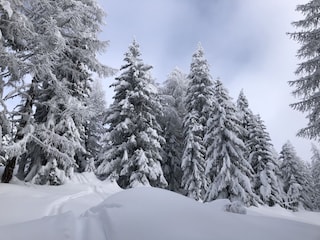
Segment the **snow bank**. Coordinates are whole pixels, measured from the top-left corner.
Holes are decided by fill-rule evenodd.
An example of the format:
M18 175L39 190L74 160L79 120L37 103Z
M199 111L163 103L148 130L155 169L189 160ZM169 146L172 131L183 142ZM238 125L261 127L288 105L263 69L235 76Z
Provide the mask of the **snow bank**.
M75 178L65 186L52 188L48 186L22 186L10 184L0 184L0 221L5 222L6 218L16 214L16 202L27 200L23 206L29 211L24 212L32 215L32 211L40 212L52 209L53 202L59 211L63 208L63 213L56 211L57 215L22 223L0 226L0 239L16 240L38 240L93 240L210 240L214 239L221 240L237 239L254 240L284 239L297 240L320 240L320 225L301 223L296 216L292 216L288 210L263 207L247 209L247 215L236 214L225 211L225 206L231 202L227 200L219 200L204 204L174 193L164 190L148 187L143 187L114 193L120 190L114 183L104 183L98 182L90 183L92 176L80 176ZM78 216L79 209L75 210L71 205L81 206L81 204L88 206L96 205ZM313 221L320 221L320 214L315 212ZM109 198L102 202L102 193ZM12 196L20 197L19 201ZM94 195L100 199L93 199ZM22 195L26 197L21 201ZM7 205L5 209L3 200Z
M102 181L98 180L93 173L85 173L81 174L75 173L73 178L64 185L60 186L47 186L35 185L23 182L15 178L12 180L12 184L4 184L0 183L0 225L19 223L41 218L45 216L50 216L68 212L71 211L77 217L93 206L97 205L115 193L121 191L120 187L114 182Z
M95 216L103 213L107 215L109 233L112 240L116 240L137 239L142 240L146 239L159 240L183 240L244 239L248 240L252 239L267 240L273 239L308 240L320 240L320 227L315 225L310 225L298 222L262 216L251 216L229 213L222 210L229 201L223 200L217 201L207 204L203 204L171 192L154 188L139 188L121 192L112 196L101 204L89 210L85 215L86 217Z

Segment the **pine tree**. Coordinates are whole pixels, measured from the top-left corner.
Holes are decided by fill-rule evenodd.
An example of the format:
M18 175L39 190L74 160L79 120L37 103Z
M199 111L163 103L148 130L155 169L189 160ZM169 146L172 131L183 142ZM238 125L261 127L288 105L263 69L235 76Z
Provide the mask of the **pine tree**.
M254 174L252 181L253 188L255 192L261 199L264 203L272 206L278 203L282 207L283 201L283 191L281 185L279 165L273 153L273 148L270 137L266 130L266 128L261 119L259 115L253 116L248 126L249 139L247 142L246 147L249 154L249 162L253 168Z
M288 143L284 144L280 153L280 159L282 162L281 167L282 177L284 184L284 190L287 195L287 207L294 210L297 210L299 205L307 209L312 209L313 207L311 197L312 199L312 193L311 184L308 180L307 171L305 164L300 160L296 153L294 148L290 142L286 142ZM296 204L298 200L298 205Z
M203 199L204 194L208 186L208 180L205 174L205 156L206 148L204 140L204 136L206 132L206 126L213 99L213 85L209 70L209 66L207 61L204 56L204 51L200 45L193 55L188 80L189 81L186 96L185 105L187 113L183 123L184 129L184 148L181 166L183 172L182 181L182 186L186 193L186 195L196 200Z
M162 128L166 142L163 148L163 162L162 167L165 177L168 182L168 189L177 192L181 192L181 180L182 174L181 165L181 161L183 149L183 119L186 113L184 105L184 101L187 85L187 79L186 75L176 68L168 77L160 91L161 92L160 96L163 110L163 115L159 117L159 122Z
M106 122L109 126L107 130L108 135L106 140L110 146L106 152L102 155L103 161L97 170L98 174L106 177L111 176L117 179L120 186L124 188L133 187L140 185L149 185L159 187L163 187L167 186L167 182L163 175L161 164L162 160L161 153L161 146L164 142L164 138L160 136L161 128L157 121L156 116L161 115L161 107L159 98L155 87L152 83L149 72L151 66L144 64L140 56L141 56L138 43L134 40L124 58L125 63L121 68L121 74L113 85L115 92L114 101L110 107L108 116Z
M215 105L208 121L208 131L205 137L206 142L208 146L206 154L207 162L206 169L206 173L210 178L212 182L207 192L205 200L207 201L211 201L218 198L227 198L233 201L240 201L247 205L256 205L259 201L257 196L253 193L249 179L252 174L252 169L248 161L244 158L245 146L243 142L239 137L241 135L242 131L241 123L237 117L237 110L230 97L227 91L220 80L217 80L214 87L215 101Z
M313 182L314 183L313 186L314 191L313 202L315 209L320 210L320 152L318 148L314 145L312 145L312 151L313 155L312 156L311 171Z
M298 132L298 136L307 137L311 139L319 139L320 127L319 123L320 117L320 104L319 106L320 99L319 88L320 80L318 72L320 67L319 60L320 53L319 48L319 39L318 35L320 23L319 15L320 5L318 0L310 0L308 3L297 6L297 10L304 16L304 19L292 23L293 25L300 30L289 35L296 41L301 44L301 48L299 49L297 54L298 58L303 60L299 65L295 73L300 77L296 80L288 82L291 86L295 87L293 94L301 99L299 101L290 105L295 109L307 114L308 123L306 127L302 129Z

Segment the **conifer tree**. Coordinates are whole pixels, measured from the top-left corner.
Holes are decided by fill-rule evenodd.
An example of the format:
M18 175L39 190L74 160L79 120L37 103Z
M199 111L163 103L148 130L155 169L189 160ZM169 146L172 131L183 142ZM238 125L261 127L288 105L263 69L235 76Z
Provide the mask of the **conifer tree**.
M102 139L106 132L105 124L105 120L107 115L107 104L105 100L105 94L102 87L100 82L96 81L92 84L92 89L89 97L86 101L86 105L89 111L89 117L85 126L86 135L85 144L85 148L88 153L87 157L89 160L85 171L94 170L96 166L100 165L99 158L100 153L102 150L103 141Z
M245 146L243 142L239 137L242 132L241 123L237 117L237 110L230 97L227 91L220 80L217 80L214 87L215 103L208 122L208 131L205 138L208 147L206 154L207 162L206 169L206 173L212 181L206 195L205 201L211 201L218 198L227 198L233 201L240 201L247 205L256 205L260 199L253 193L249 179L252 174L252 169L249 163L244 157Z
M193 54L188 81L189 81L186 96L185 105L187 113L183 123L184 129L184 148L181 166L183 172L182 181L182 186L184 189L186 195L197 200L202 199L208 186L208 179L205 173L205 156L206 148L204 140L204 136L206 132L206 126L212 106L213 96L213 85L209 70L209 66L207 61L204 56L204 49L199 45L197 51Z
M283 201L283 191L281 185L279 165L273 153L273 148L270 137L266 130L266 128L261 119L259 115L252 116L251 121L248 126L249 139L246 144L247 150L249 153L249 162L253 168L254 174L252 179L252 183L254 191L261 199L264 203L272 206L278 203L282 207Z
M19 157L19 178L29 181L36 178L38 183L57 183L66 176L70 176L73 170L79 166L76 157L78 152L85 153L84 142L84 137L81 133L86 114L83 96L88 97L88 83L91 71L105 76L110 72L108 68L101 64L96 58L96 52L102 50L106 44L96 39L102 22L103 12L94 1L41 1L36 0L23 5L22 14L31 27L25 36L19 34L18 42L24 49L15 54L28 67L22 71L30 75L33 81L25 91L19 91L24 98L18 113L21 117L17 124L18 128L15 139L17 143L10 147L7 151L14 161ZM57 179L57 175L61 176L59 181L52 181L48 178ZM17 144L23 145L17 152Z
M312 200L312 193L311 184L308 180L306 165L299 159L294 148L290 142L284 144L280 153L280 160L282 161L281 168L282 177L284 185L284 190L287 195L287 207L291 209L296 210L301 206L307 209L313 209Z
M314 208L318 210L320 210L320 152L318 148L313 144L312 147L312 156L311 171L313 182L314 183L313 186L314 191L313 200Z
M250 108L249 109L249 104L247 99L245 95L243 90L241 90L237 100L237 114L239 119L241 123L242 128L242 132L240 135L240 137L246 146L250 138L249 135L249 125L252 124L253 118L253 114ZM245 158L248 159L250 154L248 148L245 152Z
M301 44L301 46L297 53L298 58L303 60L302 61L297 68L296 73L299 77L299 78L288 83L296 89L292 93L300 100L297 102L290 105L297 110L307 114L308 123L306 127L302 129L298 132L298 136L306 137L312 139L319 139L320 133L320 127L319 123L320 117L320 91L319 86L320 82L319 71L320 67L319 58L320 54L319 47L319 39L318 35L320 24L319 14L320 8L319 0L310 0L308 3L297 6L297 10L304 16L304 19L292 23L299 30L289 35L296 41Z
M149 71L152 67L143 63L138 43L134 40L124 58L125 63L121 68L121 74L112 85L115 91L114 102L111 104L106 122L109 126L107 130L107 136L106 140L110 146L106 152L102 154L103 161L97 170L97 174L107 177L111 176L117 180L119 185L124 188L133 187L140 185L149 185L159 187L163 187L167 186L167 182L163 175L161 164L162 160L161 153L161 146L164 142L164 138L160 136L161 128L157 121L156 116L161 115L161 107L157 91L150 77Z
M32 128L30 123L32 110L32 101L30 97L32 94L33 84L31 84L30 89L26 91L26 85L23 78L34 70L35 66L31 63L34 57L32 49L35 37L32 22L27 17L24 10L21 6L23 6L22 2L17 0L13 2L2 1L0 5L1 12L0 19L0 48L1 56L0 60L1 104L3 110L1 111L2 121L6 121L9 113L13 119L12 124L17 130L15 136L11 136L11 143L3 147L1 154L7 158L6 166L1 181L6 183L10 181L12 177L14 168L18 157L25 152L26 143L32 132ZM19 106L20 116L8 111L6 104L6 100L11 99L18 95L26 101ZM2 95L6 87L7 96Z
M163 130L164 137L166 141L165 145L163 147L163 163L162 167L165 177L168 182L168 189L177 192L181 192L181 179L182 175L181 166L181 161L183 149L183 119L186 113L184 103L187 85L187 79L186 74L182 73L179 69L175 68L169 76L160 90L161 94L160 96L163 110L163 115L159 117L159 122Z

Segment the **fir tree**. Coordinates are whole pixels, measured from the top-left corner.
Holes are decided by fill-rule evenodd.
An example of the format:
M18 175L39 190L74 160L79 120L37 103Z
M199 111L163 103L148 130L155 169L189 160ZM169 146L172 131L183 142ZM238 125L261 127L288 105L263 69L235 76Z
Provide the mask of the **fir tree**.
M184 105L184 101L187 85L186 75L176 68L168 77L163 86L160 90L162 95L160 95L163 111L163 115L159 117L159 122L162 128L166 142L163 148L163 163L162 167L165 177L168 182L168 189L177 192L181 192L181 179L182 175L181 166L181 162L183 147L183 119L186 113Z
M249 153L249 162L253 168L254 174L252 181L253 188L255 192L261 199L264 203L270 206L277 204L282 205L283 203L283 191L281 185L279 165L273 153L273 148L270 137L266 130L266 128L261 119L259 115L253 116L248 126L249 139L246 144L247 150Z
M205 137L206 142L208 146L206 154L207 162L206 169L206 173L210 178L212 182L207 192L205 200L207 201L211 201L218 198L227 198L233 201L240 201L247 205L256 205L259 201L257 196L253 193L249 179L252 174L252 169L249 163L244 157L245 146L243 142L239 137L242 132L241 123L237 117L237 110L230 97L227 91L223 86L220 80L217 80L214 90L215 98L215 105L208 121L208 131Z
M182 181L182 186L186 193L186 195L197 200L202 199L207 188L208 184L208 180L205 174L205 156L206 148L204 140L204 136L206 132L206 125L212 105L213 97L213 85L209 70L209 66L204 56L204 52L201 46L199 45L197 50L192 57L192 61L188 78L189 81L186 96L185 105L187 113L183 123L184 129L184 148L181 166L183 172Z
M85 148L88 153L89 164L86 165L86 171L95 169L101 162L98 161L100 153L102 150L103 141L102 139L106 132L105 126L105 121L107 114L107 104L105 100L105 94L101 85L97 80L92 86L92 90L89 97L86 101L86 105L89 111L89 119L88 119L85 127L87 139L86 137L85 142Z
M300 160L296 153L294 148L290 142L286 142L288 143L284 144L280 153L280 159L282 162L281 167L282 177L284 184L284 190L287 195L287 207L294 210L298 210L298 206L301 206L307 209L312 209L313 207L311 197L312 199L312 193L311 184L308 180L306 165Z
M301 46L297 54L298 58L303 60L299 65L295 73L300 77L296 80L288 82L291 86L295 87L293 94L300 99L299 101L290 105L295 109L302 112L307 113L308 125L299 131L298 136L307 137L311 139L318 139L320 131L319 123L320 117L320 97L319 90L320 80L318 72L320 68L319 59L320 54L319 47L319 39L318 35L320 23L319 17L320 5L318 0L310 0L308 3L297 6L297 10L304 16L304 19L292 23L293 25L300 30L289 35L296 41L301 44Z
M237 100L237 111L238 119L239 119L241 123L242 129L243 130L240 136L240 137L246 146L247 146L249 139L250 139L249 134L249 125L252 124L253 118L253 114L249 107L249 104L247 99L245 95L243 90L241 90ZM248 159L250 154L248 148L245 152L245 158Z
M161 115L161 107L158 95L155 87L152 83L149 72L151 66L144 64L140 56L139 44L134 40L124 58L125 63L121 68L121 74L113 85L115 92L114 101L110 107L108 116L106 122L108 125L106 141L110 146L106 152L102 155L103 161L97 170L98 174L106 177L111 176L117 179L120 186L125 188L132 187L139 185L149 185L159 187L163 187L167 186L167 182L163 175L161 164L162 160L161 153L161 146L165 140L160 136L161 128L157 121L156 116Z
M314 191L313 202L315 209L320 210L320 152L318 148L314 145L312 145L312 156L311 171L313 182L314 183L313 186Z

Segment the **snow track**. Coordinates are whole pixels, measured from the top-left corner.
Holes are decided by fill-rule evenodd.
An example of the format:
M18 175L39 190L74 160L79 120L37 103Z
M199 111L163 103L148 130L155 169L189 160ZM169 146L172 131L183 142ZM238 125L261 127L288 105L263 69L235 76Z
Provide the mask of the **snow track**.
M71 211L79 215L92 206L92 202L96 202L97 204L101 202L111 195L120 190L119 188L113 188L110 192L110 183L102 182L98 180L91 174L74 174L69 186L73 186L72 193L75 189L79 189L74 194L70 194L70 192L66 188L67 195L63 195L59 198L57 198L51 202L51 203L47 208L46 215L49 216L55 215ZM64 188L61 185L60 188ZM89 202L91 204L85 204Z
M54 201L49 205L47 214L46 215L48 216L60 214L64 212L63 209L64 205L68 202L72 200L76 200L82 197L84 197L94 193L94 192L91 188L86 191L80 192L75 194L64 196Z

